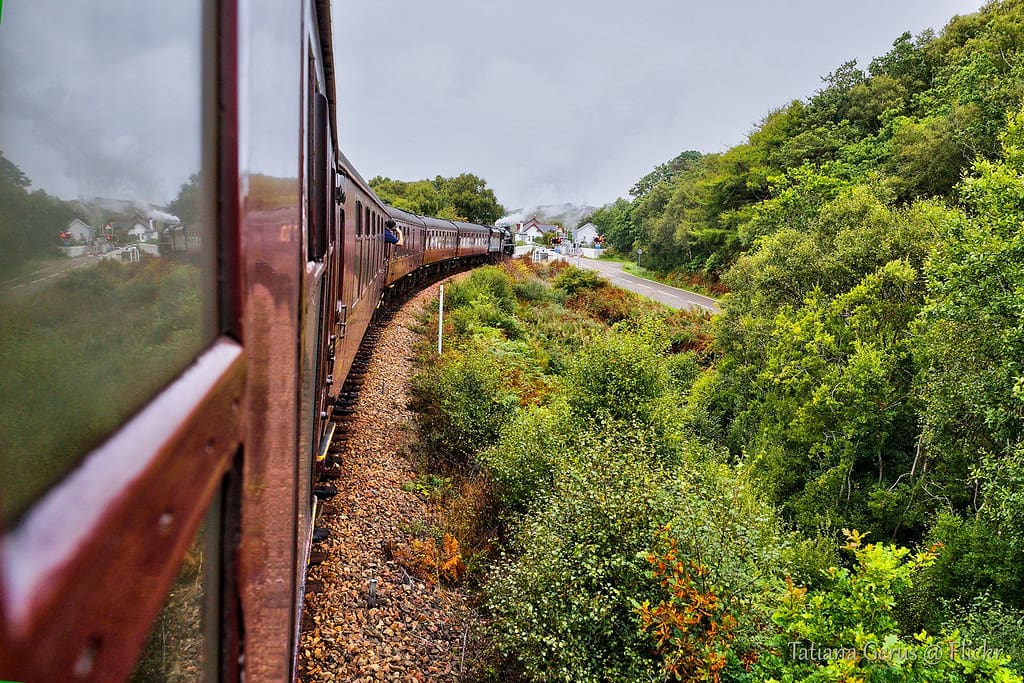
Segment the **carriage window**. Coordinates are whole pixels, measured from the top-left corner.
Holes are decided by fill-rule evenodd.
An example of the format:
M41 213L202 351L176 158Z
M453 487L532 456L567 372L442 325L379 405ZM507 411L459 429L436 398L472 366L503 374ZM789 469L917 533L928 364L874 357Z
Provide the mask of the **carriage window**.
M169 382L213 339L217 331L211 184L202 160L203 134L216 135L212 125L204 125L201 0L160 3L68 3L58 0L9 3L4 7L0 51L0 203L4 236L0 256L0 435L1 521L11 521Z
M309 141L310 148L309 152L308 223L307 258L310 261L322 261L326 252L328 213L329 208L327 195L328 167L327 157L328 145L327 98L318 92L311 97L311 119L312 135ZM309 86L315 88L315 80Z
M148 637L129 680L133 683L145 681L179 681L200 680L205 652L204 648L203 605L206 594L203 579L203 566L209 562L207 545L209 541L205 523L183 558L181 567L161 612L153 623Z

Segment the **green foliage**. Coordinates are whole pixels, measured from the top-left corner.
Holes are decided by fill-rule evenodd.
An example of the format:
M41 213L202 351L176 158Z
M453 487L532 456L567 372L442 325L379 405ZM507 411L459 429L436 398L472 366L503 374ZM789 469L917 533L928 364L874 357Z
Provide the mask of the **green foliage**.
M554 280L554 285L564 291L571 296L582 290L595 290L608 282L593 270L570 266L561 272Z
M18 167L0 153L0 242L4 245L0 252L0 275L14 272L24 267L26 262L56 254L57 234L65 229L74 216L70 207L60 200L40 190L29 192L31 181Z
M433 498L437 498L444 497L451 488L453 479L428 472L414 480L409 481L402 484L401 490L416 493L425 499L429 500Z
M727 679L739 674L739 660L751 662L766 645L777 592L781 591L788 568L785 553L791 542L783 533L776 511L764 503L755 486L728 467L709 460L686 470L676 500L677 510L647 558L654 568L651 576L660 582L658 606L652 610L650 602L637 605L642 620L658 643L664 668L682 680L717 680L716 672L725 671ZM653 620L648 617L661 609L660 619ZM674 632L672 639L661 637ZM651 628L660 621L661 628Z
M619 329L614 333L586 344L575 357L566 380L566 397L574 419L595 424L624 422L649 423L658 420L660 400L666 397L669 387L663 357L666 346L664 328L648 322L637 329Z
M384 202L397 208L420 215L433 216L437 217L445 206L439 193L431 181L427 180L407 182L378 176L369 181L370 186Z
M516 529L515 546L519 552L498 567L487 584L488 603L495 620L492 631L507 665L524 671L526 679L577 681L654 680L672 656L668 649L656 649L641 628L645 609L674 600L670 587L662 583L648 558L664 556L665 544L671 542L679 562L700 565L699 587L701 595L716 595L727 614L743 621L733 630L736 647L746 652L756 646L761 624L768 623L771 611L765 593L780 591L784 565L778 560L785 543L775 516L749 485L737 479L730 469L716 464L712 454L689 443L668 459L658 444L662 438L642 426L609 431L578 432L573 448L559 448L559 457L550 463L543 488ZM713 640L715 634L704 628L696 637Z
M1013 609L1022 609L1021 596L1024 592L1024 548L1001 537L999 528L982 518L965 517L946 511L939 515L926 537L926 542L944 546L933 567L929 568L907 598L900 620L914 628L934 628L943 621L959 615L960 611L942 612L943 607L955 604L965 604L982 595L989 595Z
M652 593L645 562L641 557L660 522L668 521L672 502L662 486L667 474L650 471L651 456L643 443L611 438L580 444L578 452L558 464L559 470L538 512L523 521L516 536L521 552L496 568L487 584L487 601L494 620L492 628L495 645L508 666L522 669L529 680L569 681L655 680L657 668L645 638L640 636L630 600Z
M623 253L629 253L638 237L637 230L631 219L631 203L620 198L613 203L597 210L592 214L591 219L598 229L599 233L604 236L607 245Z
M492 224L504 214L504 208L499 204L493 191L486 186L486 181L472 174L465 173L458 176L449 178L438 176L434 179L408 182L378 176L371 179L369 185L383 201L395 207L421 215L486 224Z
M529 511L538 499L543 497L551 489L556 463L567 454L566 435L569 418L565 409L553 409L547 406L532 406L513 413L502 429L500 441L480 454L480 458L496 481L505 517L515 518Z
M504 208L499 204L493 191L486 186L486 181L472 174L464 173L456 177L448 178L437 176L433 182L445 205L453 207L456 213L467 221L484 224L492 224L504 214Z
M865 518L866 495L880 485L887 485L909 468L907 434L915 418L906 329L919 307L919 293L915 295L915 272L907 263L895 260L867 278L856 288L825 305L819 292L813 293L799 312L780 312L771 331L772 347L751 391L760 399L750 412L758 433L751 442L754 471L765 480L802 528L843 525L854 521L891 532L896 521L885 519L884 510Z
M412 407L419 412L418 425L420 440L432 460L451 466L464 466L473 454L496 441L502 426L518 403L517 396L507 388L501 377L500 367L493 359L477 354L452 354L445 363L433 366L414 378Z
M775 643L774 651L759 659L754 670L756 680L791 681L975 681L1009 682L1023 680L1006 666L1011 659L1005 654L970 650L987 647L982 643L965 642L957 631L934 636L922 631L907 637L902 634L892 611L898 597L912 586L916 576L934 561L936 553L927 551L912 556L905 548L861 543L861 535L851 532L846 548L855 554L856 568L833 567L829 570L825 589L809 590L791 584L773 618L782 631Z
M991 1L979 13L955 18L940 36L928 31L914 38L908 31L899 36L888 53L871 61L866 73L853 62L845 63L823 79L823 87L804 101L795 101L768 114L743 143L717 155L686 152L641 178L632 189L633 201L620 200L595 212L593 219L612 247L624 254L643 247L649 267L662 271L681 270L720 275L762 236L786 227L803 232L812 207L835 197L836 184L884 187L901 203L919 198L951 196L963 173L978 157L993 161L999 154L998 138L1007 113L1019 110L1024 92L1024 8L1015 0Z
M947 633L958 632L965 643L984 644L985 647L1001 651L1009 656L1011 661L1007 664L1018 674L1024 674L1024 611L1009 607L988 593L984 591L965 604L946 604L944 612L953 616L942 625L942 631Z
M653 188L662 183L669 180L676 175L691 168L701 157L701 153L693 150L689 150L681 153L668 162L660 165L653 171L640 180L630 189L630 193L633 197L640 198L648 194Z
M531 278L521 282L517 282L514 286L514 292L519 299L528 302L537 302L550 300L557 298L549 287L542 280Z
M1019 622L1024 584L1024 275L1024 1L1001 0L951 22L941 34L903 35L865 71L848 62L826 78L820 92L770 113L742 144L722 153L675 159L640 180L631 201L619 200L592 215L610 245L625 255L644 248L644 266L659 272L699 272L729 288L712 323L666 320L619 290L582 283L576 271L558 275L572 323L538 280L512 285L510 310L487 287L478 307L455 306L459 331L502 357L520 397L517 425L506 426L483 458L509 508L513 552L489 585L497 639L513 669L533 680L660 680L666 673L727 680L1019 681L1000 657L926 659L923 654L985 637L1019 658ZM708 480L778 508L797 534L778 540L776 513L768 507L745 541L724 524L731 509ZM853 565L836 563L833 541L843 525L909 546L942 544L936 555L852 541ZM793 655L791 645L859 649L860 659L836 660ZM756 557L777 563L796 579L789 592L779 589L779 576L742 563ZM707 449L721 446L729 454L714 476L695 464L716 461ZM862 656L868 641L904 656L891 661ZM758 576L735 602L723 587ZM548 381L523 380L526 358ZM664 569L636 559L670 555ZM707 539L738 538L720 548ZM775 610L774 632L765 611ZM671 522L671 536L656 537Z

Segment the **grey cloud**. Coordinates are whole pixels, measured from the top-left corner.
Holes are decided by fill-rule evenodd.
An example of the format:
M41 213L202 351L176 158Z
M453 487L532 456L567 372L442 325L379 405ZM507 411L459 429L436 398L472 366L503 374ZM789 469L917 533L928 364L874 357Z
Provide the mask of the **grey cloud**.
M198 87L200 75L198 2L144 3L132 5L106 0L79 4L48 0L8 5L0 31L0 85L4 93L1 107L0 149L32 179L35 186L64 197L100 196L160 202L173 198L179 186L198 170L200 156Z
M343 148L365 176L381 174L404 179L471 171L486 178L506 206L565 201L603 203L626 194L631 185L656 165L689 148L712 153L738 143L771 109L812 94L821 84L820 78L851 58L863 64L886 51L904 30L940 29L954 14L977 11L982 0L865 0L855 3L832 0L794 0L790 2L641 0L628 4L599 0L525 0L515 3L483 3L467 0L426 3L409 0L393 0L376 3L335 3L335 34L344 33L336 46Z

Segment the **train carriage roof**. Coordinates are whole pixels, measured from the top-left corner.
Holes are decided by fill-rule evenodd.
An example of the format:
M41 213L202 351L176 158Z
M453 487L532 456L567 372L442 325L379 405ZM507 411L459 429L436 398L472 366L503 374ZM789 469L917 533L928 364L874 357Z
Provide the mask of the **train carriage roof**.
M389 205L385 205L385 210L392 219L420 226L424 226L424 218L418 215L412 213Z
M420 217L426 227L435 229L446 230L450 230L457 229L457 226L452 221L430 217Z
M467 232L474 232L490 234L491 227L462 221L452 221L459 229L460 233Z

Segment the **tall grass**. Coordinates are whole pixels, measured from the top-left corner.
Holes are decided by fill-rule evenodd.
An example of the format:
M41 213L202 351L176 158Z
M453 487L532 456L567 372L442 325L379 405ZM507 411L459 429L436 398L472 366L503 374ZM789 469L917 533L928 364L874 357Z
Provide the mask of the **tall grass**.
M178 373L194 357L204 342L201 330L202 308L198 268L152 259L136 265L108 262L71 272L30 297L4 301L0 313L0 429L0 478L4 483L3 518L11 518L32 501Z

